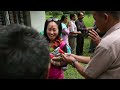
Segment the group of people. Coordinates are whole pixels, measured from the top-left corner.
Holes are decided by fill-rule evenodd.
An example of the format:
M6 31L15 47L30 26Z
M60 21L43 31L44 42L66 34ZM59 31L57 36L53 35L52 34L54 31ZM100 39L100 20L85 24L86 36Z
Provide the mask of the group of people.
M68 44L62 37L66 38L66 36L62 34L64 29L64 34L68 33L69 32L65 32L66 30L71 29L71 24L73 24L74 25L72 21L69 23L67 28L62 26L64 26L64 22L58 22L58 20L53 18L46 20L44 30L44 36L40 35L36 30L31 27L20 25L15 24L1 27L0 30L0 78L12 78L33 79L64 79L64 76L62 67L64 67L68 65L66 64L71 64L81 75L87 79L120 79L120 35L119 37L120 29L120 11L93 11L93 16L95 20L95 24L99 30L101 34L105 35L101 38L96 31L92 29L89 31L89 35L96 45L96 48L93 55L90 57L86 56L82 56L67 52L68 46L67 48ZM62 50L65 52L63 53L50 59L49 55L58 47ZM81 63L86 63L87 65L88 66L83 67ZM78 21L78 23L82 23L80 22Z
M77 14L77 18L78 18L76 21L76 14L70 14L70 21L68 21L68 17L65 15L64 14L61 18L62 24L62 36L61 38L65 41L67 41L68 46L70 46L71 53L78 55L83 55L84 38L86 33L87 32L89 28L86 27L83 21L84 16L84 12L80 12L78 13Z
M76 39L79 39L79 40L77 40L77 41L79 41L79 42L82 41L82 43L78 43L80 46L77 45L78 47L80 47L80 48L77 48L78 50L77 51L80 51L81 52L80 49L81 49L81 47L80 46L81 46L81 44L83 44L83 41L82 41L84 37L83 35L85 30L86 31L88 29L85 26L82 19L83 19L84 15L83 12L81 12L78 14L78 20L76 21L76 15L75 14L70 14L70 21L68 22L68 18L67 15L64 15L61 17L61 20L58 20L57 18L50 18L46 20L46 22L45 22L45 27L44 27L44 35L48 41L49 43L50 53L52 53L54 50L57 49L59 46L61 50L63 50L65 53L68 53L71 54L71 53L75 53L76 50ZM64 79L64 71L67 68L67 63L64 60L62 60L62 58L58 56L55 56L51 59L51 67L50 67L50 71L49 71L49 79ZM77 30L77 26L78 26L78 30ZM77 35L78 35L78 38L77 38ZM82 46L82 49L83 49L83 46ZM75 23L75 21L77 22ZM82 40L80 38L82 38ZM76 26L76 25L78 25ZM82 37L81 36L82 35ZM80 53L78 52L78 53Z
M62 54L64 61L69 62L71 65L71 62L74 66L82 76L86 78L97 79L120 79L120 35L119 37L120 29L120 11L94 11L93 14L94 20L95 18L95 23L97 27L100 31L101 34L105 34L104 35L101 39L99 36L93 29L90 33L91 34L89 34L93 41L94 40L96 42L96 46L97 45L95 50L93 56L89 57L82 56L78 56L73 54ZM87 63L87 65L86 67L82 66L79 62L83 63Z
M67 45L70 46L71 53L78 55L83 55L84 41L85 36L88 34L89 30L90 30L95 27L86 27L83 20L84 16L84 12L80 11L82 12L77 13L77 17L76 19L76 14L70 14L70 21L68 21L68 17L65 15L64 14L61 18L62 24L62 38L66 43L67 41Z

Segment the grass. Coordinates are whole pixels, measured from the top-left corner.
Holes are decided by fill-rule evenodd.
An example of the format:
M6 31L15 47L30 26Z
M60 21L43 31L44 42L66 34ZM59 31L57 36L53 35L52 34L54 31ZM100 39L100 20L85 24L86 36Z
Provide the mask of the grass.
M68 65L68 69L64 72L65 78L66 79L84 79L77 71L77 70L70 65ZM89 38L85 38L84 41L84 48L83 55L86 56L90 56L92 54L88 53L88 52L90 44L90 39ZM85 66L85 64L82 65Z
M92 27L94 22L94 19L92 15L87 16L89 15L85 15L85 17L83 19L84 22L86 27Z

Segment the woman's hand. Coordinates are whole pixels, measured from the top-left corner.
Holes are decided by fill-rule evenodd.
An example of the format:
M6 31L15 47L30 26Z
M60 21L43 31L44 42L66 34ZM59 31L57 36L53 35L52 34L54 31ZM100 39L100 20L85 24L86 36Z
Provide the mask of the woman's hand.
M62 59L62 57L60 56L56 57L53 57L52 60L55 61L61 61Z
M50 63L54 65L55 63L51 58Z

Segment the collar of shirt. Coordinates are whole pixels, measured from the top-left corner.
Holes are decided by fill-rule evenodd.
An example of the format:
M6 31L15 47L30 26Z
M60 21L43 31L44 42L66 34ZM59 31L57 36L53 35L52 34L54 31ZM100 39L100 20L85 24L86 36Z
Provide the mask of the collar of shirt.
M114 31L120 28L120 22L116 24L109 29L103 37L104 38Z
M72 19L71 22L75 23L74 19L73 21Z
M82 19L78 19L78 21L82 22Z

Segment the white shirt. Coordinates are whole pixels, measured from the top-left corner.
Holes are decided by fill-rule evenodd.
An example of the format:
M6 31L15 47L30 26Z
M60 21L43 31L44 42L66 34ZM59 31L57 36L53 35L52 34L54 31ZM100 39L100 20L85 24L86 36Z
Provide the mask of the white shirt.
M75 25L75 21L71 20L70 21L71 27L70 32L77 32L77 26Z

